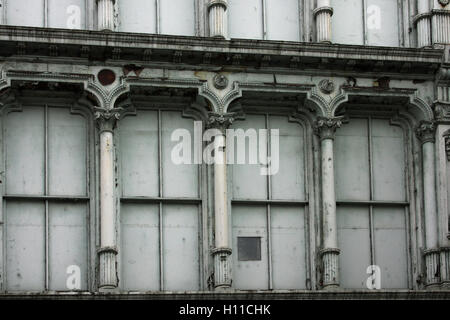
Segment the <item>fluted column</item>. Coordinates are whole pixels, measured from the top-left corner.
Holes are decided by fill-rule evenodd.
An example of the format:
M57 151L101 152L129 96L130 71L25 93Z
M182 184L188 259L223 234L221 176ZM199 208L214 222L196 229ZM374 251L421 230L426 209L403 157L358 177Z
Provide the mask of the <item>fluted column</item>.
M98 30L102 31L106 30L113 31L114 29L114 10L115 0L95 0L97 1L98 23Z
M316 21L316 34L317 42L331 42L331 18L333 14L333 10L330 3L330 0L318 0L316 9L314 10L314 14Z
M417 1L418 13L414 20L415 25L416 23L417 33L417 47L421 48L431 45L431 24L430 20L431 16L429 5L429 1L419 0Z
M446 1L439 1L435 0L431 14L432 36L432 40L433 44L450 44L450 4L446 4Z
M227 28L228 24L227 19L228 21L227 12L227 0L211 0L208 5L208 6L210 37L227 38L228 32Z
M214 241L215 248L211 251L214 258L214 286L216 290L231 288L232 276L232 265L231 256L232 252L229 234L231 224L228 213L227 175L226 152L226 128L232 123L233 119L226 115L211 114L208 120L208 128L213 128L217 130L217 134L214 138L214 205L214 216L215 222L214 237Z
M99 287L103 289L112 289L117 287L117 283L116 256L118 252L116 246L116 220L115 195L114 179L115 175L114 154L114 141L113 130L117 120L117 116L108 112L99 112L95 114L99 128L100 140L100 248L98 251L100 264L99 269Z
M440 265L438 231L437 201L436 196L436 183L435 152L435 136L436 126L434 122L426 121L422 121L419 125L416 131L417 136L422 144L423 170L424 207L425 227L425 247L424 254L426 266L426 286L432 288L440 284Z
M323 227L323 248L321 252L323 276L323 288L334 288L339 287L339 256L340 250L338 249L337 236L336 203L334 176L334 138L336 129L340 127L342 123L340 118L320 118L316 121L315 128L316 134L320 137L321 143L321 163L322 205Z

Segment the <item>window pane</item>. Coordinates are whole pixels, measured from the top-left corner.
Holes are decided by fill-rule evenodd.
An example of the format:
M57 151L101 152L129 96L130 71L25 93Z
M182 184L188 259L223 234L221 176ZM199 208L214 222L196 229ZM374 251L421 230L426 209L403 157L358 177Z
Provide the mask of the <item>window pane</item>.
M9 291L41 291L45 290L45 206L43 202L24 202L8 201L6 204L6 289Z
M156 33L156 5L155 0L118 0L119 20L119 30L123 32L155 33Z
M179 112L162 112L162 149L163 179L163 195L166 197L198 197L199 193L198 186L198 165L193 163L194 149L194 121L191 119L182 118L182 114ZM190 164L175 164L171 156L173 148L181 142L175 141L171 141L171 134L178 129L184 129L189 131L191 139L189 139L191 144L191 157Z
M399 46L398 5L398 1L388 0L367 0L366 25L367 29L368 45L393 46Z
M262 39L262 4L261 0L228 0L228 16L229 20L228 24L229 36L231 38L239 38Z
M339 259L340 267L341 286L344 288L359 289L366 289L366 281L369 276L366 272L367 267L371 265L370 237L369 220L369 211L367 207L361 206L337 206L337 213L338 237L338 246L341 251Z
M6 4L6 9L7 21L8 25L22 26L43 27L44 25L44 0L8 0Z
M256 150L256 154L253 154L256 160L255 162L258 163L259 157L259 146L258 129L266 129L265 116L261 115L247 115L245 121L236 121L231 128L236 129L240 128L251 136L250 132L254 132L253 139L245 137L245 147L239 147L239 145L243 146L243 143L239 144L239 139L234 139L234 165L232 166L233 174L233 197L237 199L267 199L267 176L261 175L260 171L262 167L258 164L250 164L249 157L249 150ZM242 150L245 150L245 164L237 164L238 156L242 154ZM232 161L232 157L228 157L228 161Z
M86 10L85 6L86 0L48 0L48 23L49 27L59 28L78 29L85 29L85 14Z
M368 155L368 123L366 119L350 119L349 123L344 125L336 131L336 136L334 149L335 153L336 196L340 200L370 200L370 173Z
M407 278L408 280L407 267L407 239L406 232L405 209L392 207L379 207L374 209L373 215L375 232L374 238L375 242L375 264L381 268L381 289L396 289L408 287Z
M150 196L157 197L159 194L159 182L158 173L159 169L158 150L158 113L155 111L139 111L137 116L123 118L119 126L120 130L120 151L122 175L122 191L124 196Z
M164 271L165 289L174 291L199 290L199 231L198 227L199 223L198 210L198 205L163 205L163 233Z
M266 206L241 206L234 205L232 217L233 252L238 252L238 245L237 241L238 237L259 237L261 240L261 261L240 261L234 257L233 262L233 287L237 289L247 289L251 290L258 289L268 289L268 263L267 240L267 229Z
M306 262L304 212L304 208L271 206L271 213L272 260L273 274L273 283L274 289L306 289Z
M49 191L50 195L86 195L86 172L87 150L86 146L87 138L87 126L86 119L79 115L75 115L71 114L69 109L65 108L48 108L48 119L49 123L48 127L49 173Z
M405 186L405 147L402 128L390 125L388 120L372 119L372 126L373 158L374 186L374 196L375 200L391 200L406 201Z
M288 122L288 117L271 116L269 121L270 129L279 129L279 171L271 176L272 190L272 199L305 200L305 190L306 186L305 175L305 159L304 136L302 127L297 123ZM276 139L272 139L272 144L276 143Z
M161 33L164 34L183 35L187 35L191 36L195 35L195 19L194 0L160 0L161 28Z
M332 18L332 43L351 44L363 44L363 5L362 7L363 1L359 0L332 0L331 2L334 12ZM394 2L393 0L388 0Z
M44 195L44 161L45 155L44 151L45 145L44 138L45 134L44 121L44 107L24 107L22 112L17 112L9 113L5 121L6 131L6 136L5 140L6 146L6 188L7 194L13 194Z
M238 261L261 261L261 237L238 237Z
M300 15L298 6L299 0L266 0L267 5L267 38L271 40L278 40L299 41L299 17Z
M50 203L49 206L49 272L50 278L49 289L60 291L68 290L66 283L69 276L66 269L70 266L76 266L80 268L81 274L81 290L86 290L88 273L87 266L87 208L86 204L64 203Z
M122 289L133 291L156 291L160 289L159 262L159 204L122 204L121 209L121 267L122 278L121 285Z

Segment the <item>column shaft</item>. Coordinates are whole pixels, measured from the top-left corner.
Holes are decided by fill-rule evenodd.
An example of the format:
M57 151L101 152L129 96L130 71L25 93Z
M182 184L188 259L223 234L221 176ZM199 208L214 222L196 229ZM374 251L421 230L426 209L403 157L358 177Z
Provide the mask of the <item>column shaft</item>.
M322 217L323 223L322 227L323 235L323 249L321 250L322 266L322 284L324 288L331 289L339 287L339 255L340 251L337 246L336 198L335 193L334 170L334 152L333 148L335 131L342 123L340 118L319 118L316 123L315 127L316 133L321 139L321 173L322 195Z
M114 29L114 6L115 0L97 0L98 23L98 30L102 31L104 30L108 30L113 31Z
M228 32L228 28L227 3L225 0L211 0L208 6L209 22L210 33L210 37L227 38Z

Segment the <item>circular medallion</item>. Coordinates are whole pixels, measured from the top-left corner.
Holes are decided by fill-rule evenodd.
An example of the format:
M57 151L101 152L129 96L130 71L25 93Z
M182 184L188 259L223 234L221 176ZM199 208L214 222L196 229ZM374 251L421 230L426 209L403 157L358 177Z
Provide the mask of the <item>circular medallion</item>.
M213 81L214 83L214 87L221 90L225 89L228 85L228 80L225 76L220 74L216 74L214 77Z
M99 72L97 77L98 77L99 82L104 86L106 86L112 84L116 80L116 76L114 72L112 70L106 69L104 69Z

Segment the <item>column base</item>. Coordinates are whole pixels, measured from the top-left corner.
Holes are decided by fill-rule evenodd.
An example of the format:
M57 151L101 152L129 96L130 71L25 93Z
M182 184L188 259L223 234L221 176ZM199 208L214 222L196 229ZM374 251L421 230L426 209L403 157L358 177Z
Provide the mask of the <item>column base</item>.
M441 288L444 289L449 290L450 288L450 247L444 247L440 248L440 268Z
M424 251L425 262L426 268L426 289L432 290L440 287L440 249L429 249Z
M118 284L117 269L116 256L118 252L116 248L112 247L105 247L98 250L100 264L99 269L99 288L104 292L113 289L117 288Z
M340 250L336 248L327 248L320 251L322 262L323 269L322 278L322 283L323 289L328 290L333 290L339 288L339 258Z
M231 289L232 280L231 257L232 252L231 248L216 248L212 250L212 254L214 257L214 291L226 291Z

